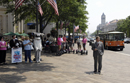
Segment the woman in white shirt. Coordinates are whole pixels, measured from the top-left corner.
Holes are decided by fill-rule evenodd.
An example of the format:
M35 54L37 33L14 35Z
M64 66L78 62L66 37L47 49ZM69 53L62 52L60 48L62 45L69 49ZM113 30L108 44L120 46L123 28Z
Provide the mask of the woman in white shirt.
M82 50L81 49L81 40L79 35L79 38L77 40L78 51Z

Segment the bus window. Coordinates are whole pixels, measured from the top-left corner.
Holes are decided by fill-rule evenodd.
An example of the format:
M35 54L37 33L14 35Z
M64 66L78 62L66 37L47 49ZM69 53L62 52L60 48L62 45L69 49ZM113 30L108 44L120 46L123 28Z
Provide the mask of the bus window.
M123 40L124 38L124 34L114 34L114 40Z
M115 40L113 38L113 34L109 34L108 39L108 40L112 40L110 41Z

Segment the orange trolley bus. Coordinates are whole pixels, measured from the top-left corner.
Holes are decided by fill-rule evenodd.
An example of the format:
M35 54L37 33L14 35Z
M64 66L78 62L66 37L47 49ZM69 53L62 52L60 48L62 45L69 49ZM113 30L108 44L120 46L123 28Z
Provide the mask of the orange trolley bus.
M121 49L119 50L123 51L124 45L124 33L123 32L113 31L113 32L99 33L100 40L103 42L105 50L106 49Z

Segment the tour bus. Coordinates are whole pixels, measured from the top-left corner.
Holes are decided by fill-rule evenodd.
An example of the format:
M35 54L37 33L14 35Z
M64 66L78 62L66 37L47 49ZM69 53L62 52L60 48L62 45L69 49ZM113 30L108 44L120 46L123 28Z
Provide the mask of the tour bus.
M100 40L103 42L105 50L106 49L121 49L119 50L123 51L124 45L124 33L123 32L113 31L112 32L100 33L99 34Z

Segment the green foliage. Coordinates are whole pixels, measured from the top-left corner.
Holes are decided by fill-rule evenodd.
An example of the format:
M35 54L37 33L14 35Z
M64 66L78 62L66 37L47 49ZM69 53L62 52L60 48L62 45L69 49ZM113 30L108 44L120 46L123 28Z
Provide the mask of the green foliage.
M58 31L56 30L54 29L56 28L52 28L51 32L51 36L55 37L55 39L58 35Z
M120 31L126 33L126 36L129 37L130 37L130 16L129 16L125 19L119 20L117 23L117 29L115 30Z
M79 25L80 29L84 32L85 32L87 27L88 27L86 23L87 23L87 19L88 19L86 15L89 13L86 10L87 6L85 5L87 5L86 0L57 0L57 4L59 13L59 16L56 15L53 7L45 0L39 0L40 4L44 4L40 6L42 7L44 13L41 17L39 13L39 18L40 24L45 24L43 25L45 26L40 29L41 31L42 32L49 22L55 22L64 21L65 23L70 22L69 28L70 27L71 29L71 33L73 28L73 23L75 23L75 25ZM15 15L15 19L14 23L16 23L22 20L25 20L25 23L32 21L35 21L36 17L36 8L35 4L36 4L35 0L26 0L24 1L22 6L20 7L15 11L15 9L14 0L1 0L0 3L6 4L5 7L7 8L7 12L5 13L13 13Z

